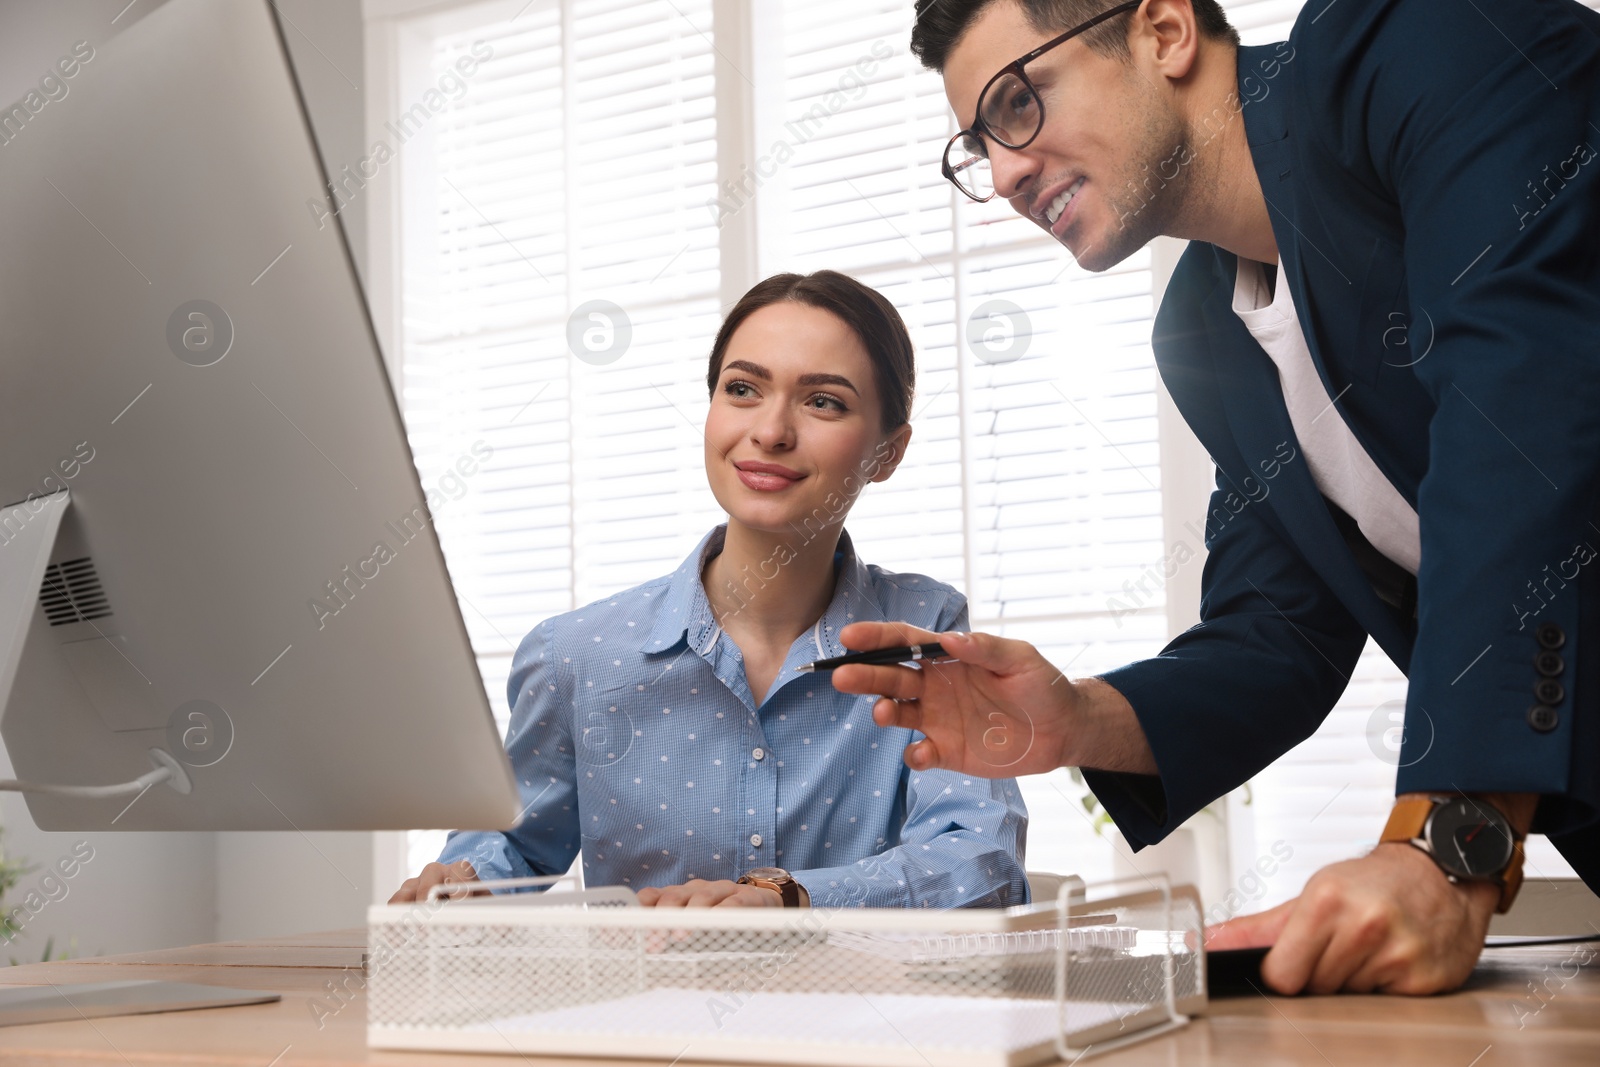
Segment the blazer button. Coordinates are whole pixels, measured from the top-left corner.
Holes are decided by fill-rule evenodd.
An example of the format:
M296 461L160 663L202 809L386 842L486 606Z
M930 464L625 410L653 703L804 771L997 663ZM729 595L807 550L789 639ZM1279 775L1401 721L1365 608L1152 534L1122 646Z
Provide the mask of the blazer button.
M1544 650L1537 654L1534 661L1536 668L1540 674L1546 677L1557 677L1564 671L1564 659L1559 653L1548 650Z
M1564 688L1559 682L1551 678L1544 678L1535 684L1534 691L1538 700L1545 704L1552 705L1559 705L1564 698Z
M1565 642L1564 631L1556 624L1552 622L1546 622L1537 627L1535 635L1537 641L1542 647L1552 650L1561 648Z
M1559 717L1556 709L1547 705L1540 704L1529 708L1526 715L1528 723L1534 730L1543 733L1547 733L1555 729L1559 722Z

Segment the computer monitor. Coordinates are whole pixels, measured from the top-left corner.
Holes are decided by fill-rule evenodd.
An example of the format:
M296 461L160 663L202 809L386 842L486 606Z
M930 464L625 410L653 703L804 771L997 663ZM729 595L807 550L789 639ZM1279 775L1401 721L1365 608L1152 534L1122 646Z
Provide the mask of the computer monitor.
M276 19L266 0L173 0L56 74L57 88L0 119L0 560L0 734L18 777L36 783L94 786L127 782L165 765L168 780L131 794L95 798L28 793L29 812L43 830L505 828L517 818L517 796L341 227L333 214L307 211L329 188Z

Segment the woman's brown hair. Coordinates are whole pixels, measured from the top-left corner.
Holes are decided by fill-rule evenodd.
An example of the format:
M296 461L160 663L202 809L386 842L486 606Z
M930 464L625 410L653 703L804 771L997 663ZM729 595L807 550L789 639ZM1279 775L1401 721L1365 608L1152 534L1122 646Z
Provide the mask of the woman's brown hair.
M849 276L836 271L824 270L810 274L784 273L767 278L750 289L734 306L722 323L711 351L707 381L709 392L714 396L727 346L740 325L756 310L787 300L799 302L832 313L850 327L868 351L881 401L883 431L894 431L907 423L915 384L914 352L908 329L894 305L880 293Z

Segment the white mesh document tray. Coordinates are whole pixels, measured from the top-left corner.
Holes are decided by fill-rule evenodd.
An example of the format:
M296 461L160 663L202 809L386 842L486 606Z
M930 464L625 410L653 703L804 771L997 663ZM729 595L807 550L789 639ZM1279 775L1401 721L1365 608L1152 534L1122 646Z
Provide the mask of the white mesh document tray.
M504 895L372 907L369 911L368 1042L376 1048L890 1067L1015 1067L1102 1051L1182 1024L1206 1003L1200 902L1192 887L1169 890L1160 878L1089 888L1070 878L1057 900L1003 910L796 909L652 909L639 907L628 889ZM494 885L549 884L554 879L517 879Z

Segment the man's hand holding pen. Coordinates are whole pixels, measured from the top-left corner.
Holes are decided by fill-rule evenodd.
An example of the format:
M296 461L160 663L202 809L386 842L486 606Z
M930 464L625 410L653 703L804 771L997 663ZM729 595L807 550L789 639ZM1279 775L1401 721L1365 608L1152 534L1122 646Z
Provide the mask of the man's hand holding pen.
M841 692L880 695L872 714L877 725L907 727L925 735L906 749L905 762L914 770L941 768L988 777L1033 774L1076 763L1084 738L1092 736L1100 689L1122 699L1109 687L1094 680L1072 683L1029 643L986 634L934 633L899 623L858 622L844 628L839 637L847 648L905 650L906 646L936 643L947 658L921 661L918 665L849 663L833 669L833 685Z

